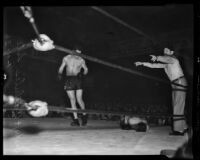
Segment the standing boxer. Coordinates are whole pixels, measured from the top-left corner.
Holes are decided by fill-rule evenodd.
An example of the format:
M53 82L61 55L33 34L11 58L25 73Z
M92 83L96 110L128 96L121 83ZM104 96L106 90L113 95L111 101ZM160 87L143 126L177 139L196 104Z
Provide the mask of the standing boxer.
M60 78L63 71L64 67L66 67L66 76L64 88L70 100L71 105L72 109L77 109L76 103L76 99L81 108L83 111L85 108L85 104L82 98L83 93L82 84L82 80L81 71L82 67L84 71L83 73L85 76L88 72L88 69L86 65L85 61L82 57L75 55L69 54L63 58L61 66L59 68L58 73ZM73 126L79 126L80 124L79 122L77 113L74 112L73 115L73 122L70 124ZM82 118L82 124L83 126L87 124L87 117L86 113L83 113ZM81 53L81 51L79 50L75 50L76 53Z

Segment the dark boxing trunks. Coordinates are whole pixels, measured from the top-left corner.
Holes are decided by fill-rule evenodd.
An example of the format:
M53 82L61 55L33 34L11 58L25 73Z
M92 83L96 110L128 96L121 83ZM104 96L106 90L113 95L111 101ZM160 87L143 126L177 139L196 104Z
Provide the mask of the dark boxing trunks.
M82 78L79 76L66 76L64 86L64 90L75 90L82 89Z

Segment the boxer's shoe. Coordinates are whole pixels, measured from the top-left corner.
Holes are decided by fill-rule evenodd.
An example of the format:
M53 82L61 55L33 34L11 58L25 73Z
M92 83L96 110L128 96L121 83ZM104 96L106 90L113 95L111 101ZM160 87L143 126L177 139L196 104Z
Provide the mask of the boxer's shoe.
M189 133L190 129L189 131L189 128L185 128L183 132L184 133Z
M173 131L169 133L169 135L182 136L184 136L184 134L189 132L189 128L185 128L182 132L177 131Z
M185 134L184 130L183 132L175 131L173 131L169 133L169 135L174 136L184 136L184 132Z
M74 119L72 123L71 121L71 126L80 126L79 120L78 119Z
M82 124L80 125L85 126L87 125L87 121L88 117L87 115L82 115L81 120L82 118Z

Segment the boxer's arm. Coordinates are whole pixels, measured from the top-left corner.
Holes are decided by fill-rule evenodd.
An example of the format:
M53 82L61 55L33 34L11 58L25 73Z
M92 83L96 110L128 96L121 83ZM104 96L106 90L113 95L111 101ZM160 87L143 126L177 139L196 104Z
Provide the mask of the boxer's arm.
M162 62L170 64L174 63L174 58L167 56L157 56L156 60Z
M158 63L154 63L142 62L142 65L150 68L165 68L166 66L166 64Z
M84 59L82 63L82 67L84 70L84 71L85 76L88 72L88 69L86 65L85 61Z
M62 63L59 68L58 73L61 74L62 74L63 70L66 65L66 64L65 60L66 62L65 58L63 58Z

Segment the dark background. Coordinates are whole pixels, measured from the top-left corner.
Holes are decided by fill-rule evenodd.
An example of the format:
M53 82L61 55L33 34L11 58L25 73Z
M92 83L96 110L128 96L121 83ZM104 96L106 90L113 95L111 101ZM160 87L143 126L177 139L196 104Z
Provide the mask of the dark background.
M100 8L119 18L149 36L154 42L144 36L139 34L93 9L91 6L84 6L32 7L34 17L40 33L44 33L54 40L54 43L67 48L72 49L76 47L80 48L84 54L114 63L168 81L163 69L153 69L142 67L134 67L134 61L150 61L149 55L152 54L158 55L163 53L163 48L169 44L173 46L180 61L190 85L189 97L189 101L192 102L193 58L193 25L194 17L193 4L166 4L158 6L100 6ZM89 70L89 74L85 77L84 86L84 99L86 103L86 108L94 108L94 103L100 103L109 104L113 102L119 102L122 108L127 105L148 104L157 104L171 106L171 90L170 85L146 78L141 76L128 73L86 60ZM36 51L31 48L8 56L4 56L4 69L9 73L10 81L7 85L5 92L19 95L28 101L37 99L44 100L53 105L70 104L63 90L63 82L57 80L57 72L62 59L67 54L54 50L47 52L40 52ZM28 42L32 39L36 38L34 31L27 19L23 14L19 7L4 7L4 51L14 48ZM26 79L16 87L16 71L19 80ZM13 65L8 68L8 61ZM115 105L111 104L111 108L115 108ZM19 90L18 94L15 88ZM98 106L100 109L103 105Z

